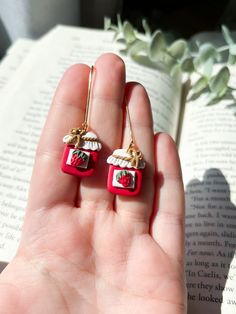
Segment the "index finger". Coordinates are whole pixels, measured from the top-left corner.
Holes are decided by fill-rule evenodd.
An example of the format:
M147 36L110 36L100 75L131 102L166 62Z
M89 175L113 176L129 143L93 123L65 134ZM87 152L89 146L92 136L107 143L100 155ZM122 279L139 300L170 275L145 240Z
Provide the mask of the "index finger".
M73 127L77 127L83 122L87 93L88 80L90 68L86 65L80 64L76 64L68 69L61 80L55 94L36 152L35 163L32 176L28 204L28 208L35 208L46 207L61 202L74 203L78 187L79 179L76 177L68 175L62 172L60 166L64 145L62 141L63 136Z

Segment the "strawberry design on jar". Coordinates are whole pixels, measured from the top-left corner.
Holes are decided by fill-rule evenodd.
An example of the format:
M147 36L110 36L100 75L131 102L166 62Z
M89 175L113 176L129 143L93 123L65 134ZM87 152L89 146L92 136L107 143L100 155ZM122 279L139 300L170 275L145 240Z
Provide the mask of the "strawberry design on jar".
M72 154L71 161L71 165L75 167L79 167L83 164L88 160L88 155L84 152L78 149L76 150L74 150Z
M73 128L70 133L63 138L63 142L66 144L63 155L61 167L62 171L69 174L78 176L82 177L85 176L89 176L93 174L98 157L98 151L101 150L101 144L96 135L92 132L87 132L85 129Z
M110 163L107 184L108 189L111 193L119 195L134 196L139 194L141 189L142 179L142 172L145 166L145 163L140 152L135 149L132 141L128 149L118 149L113 152L113 154L108 157L107 162L109 165Z
M131 179L132 178L130 173L126 170L122 170L118 172L116 176L116 180L124 187L128 187L130 185Z

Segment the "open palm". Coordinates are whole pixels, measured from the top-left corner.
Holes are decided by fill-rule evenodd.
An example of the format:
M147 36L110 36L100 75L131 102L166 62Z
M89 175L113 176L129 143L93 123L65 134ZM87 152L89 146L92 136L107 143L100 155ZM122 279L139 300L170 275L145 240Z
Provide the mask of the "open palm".
M57 89L37 151L21 242L16 256L0 276L0 313L43 313L54 314L67 313L90 314L144 314L168 314L185 313L185 292L183 259L184 209L183 190L178 156L173 141L165 134L153 135L152 121L149 100L143 87L136 83L125 84L125 66L120 58L112 54L104 54L96 62L90 110L89 125L102 142L103 147L99 154L99 161L93 176L80 179L60 172L60 162L63 150L62 138L71 128L80 126L83 121L87 92L89 67L85 65L74 65L66 72ZM107 191L106 182L108 167L106 159L114 149L127 146L130 139L130 132L123 118L123 104L124 94L128 103L136 146L142 151L146 163L141 194L135 197L115 196Z

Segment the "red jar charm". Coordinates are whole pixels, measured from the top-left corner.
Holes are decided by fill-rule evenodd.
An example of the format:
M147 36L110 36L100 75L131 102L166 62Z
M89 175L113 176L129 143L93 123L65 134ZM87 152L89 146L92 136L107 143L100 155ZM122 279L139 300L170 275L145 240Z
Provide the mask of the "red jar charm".
M78 176L82 177L85 176L89 176L93 174L98 157L98 151L102 148L101 144L94 133L85 131L80 129L72 129L70 134L65 136L62 141L67 144L64 150L61 167L62 171L69 174Z
M108 157L107 161L110 165L109 170L107 184L108 190L114 194L132 196L138 195L141 189L142 179L142 170L145 166L145 162L143 161L141 153L133 148L133 144L132 143L128 149L118 149L114 151L112 155Z

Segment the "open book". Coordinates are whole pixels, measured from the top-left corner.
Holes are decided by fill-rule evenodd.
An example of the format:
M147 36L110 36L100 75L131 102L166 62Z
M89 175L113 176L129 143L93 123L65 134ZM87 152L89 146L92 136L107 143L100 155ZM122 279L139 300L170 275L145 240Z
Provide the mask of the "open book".
M122 56L126 64L127 72L127 81L133 80L141 82L147 90L152 104L155 131L167 131L177 141L181 158L186 194L186 268L188 295L188 314L220 313L229 314L236 313L236 259L235 255L236 243L236 194L236 119L230 109L230 104L226 99L213 106L206 106L204 96L192 101L184 101L181 77L171 78L166 74L136 63L127 57ZM58 26L36 42L21 39L11 48L0 66L0 192L0 260L2 269L12 259L18 246L27 198L27 194L36 147L55 89L66 68L75 63L83 62L91 65L101 53L110 51L118 54L120 46L112 41L113 33L65 26Z

